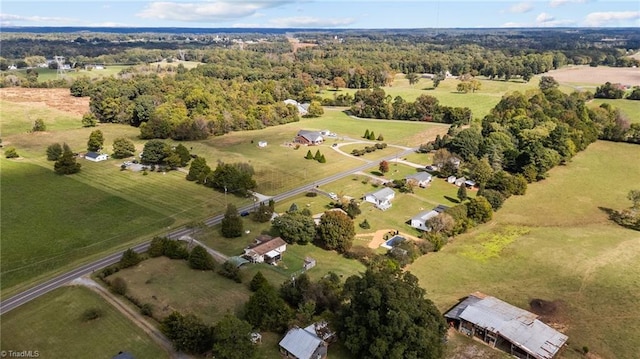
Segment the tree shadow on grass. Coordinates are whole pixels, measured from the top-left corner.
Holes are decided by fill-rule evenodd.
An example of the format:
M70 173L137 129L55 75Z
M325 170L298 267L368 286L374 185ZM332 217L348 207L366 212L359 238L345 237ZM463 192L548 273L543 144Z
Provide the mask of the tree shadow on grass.
M457 204L461 203L458 199L448 196L445 195L444 198L452 202Z
M616 215L617 215L617 211L610 208L609 208L598 206L598 209L606 213L607 214L609 219L615 221Z
M371 174L377 176L381 177L385 175L382 172L378 171L370 171Z

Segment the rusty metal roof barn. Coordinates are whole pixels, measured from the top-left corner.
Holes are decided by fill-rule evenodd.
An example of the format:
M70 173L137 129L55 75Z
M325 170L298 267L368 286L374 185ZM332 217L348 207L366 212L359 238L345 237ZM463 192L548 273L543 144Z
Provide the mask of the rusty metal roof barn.
M479 331L485 330L505 339L525 353L527 358L546 359L552 359L568 340L567 336L559 332L537 319L537 315L509 304L496 298L475 292L446 313L445 317L452 320L468 322L474 325L474 329Z

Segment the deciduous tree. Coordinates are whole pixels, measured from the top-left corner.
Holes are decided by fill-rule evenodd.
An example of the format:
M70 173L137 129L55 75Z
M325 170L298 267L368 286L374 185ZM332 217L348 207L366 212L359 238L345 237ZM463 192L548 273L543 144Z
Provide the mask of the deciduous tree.
M323 247L330 250L336 250L341 253L348 251L351 248L353 240L355 236L355 230L353 220L347 215L339 211L326 211L320 219L320 223L317 229L317 239L319 244Z
M213 328L213 351L215 358L226 359L237 359L235 358L251 359L255 357L256 353L256 348L251 339L252 326L247 322L238 318L234 315L230 314L226 314Z
M120 268L128 268L134 266L138 264L142 261L142 259L138 253L133 250L134 249L129 248L124 252L119 263Z
M350 277L346 280L343 291L344 304L338 315L338 333L344 345L355 357L366 358L422 358L433 359L442 358L444 351L444 341L447 325L436 307L430 300L425 298L425 290L419 286L417 278L410 273L399 270L385 269L378 270L368 269L364 274Z
M389 165L388 161L384 160L386 161L381 161L379 164L379 171L384 174L385 172L386 174L389 170Z
M114 140L113 145L113 158L124 158L129 157L134 155L135 151L135 146L133 142L128 139L123 137L119 137Z
M298 212L288 212L281 216L274 218L272 222L272 228L277 232L279 236L287 242L290 243L306 244L311 242L314 238L316 230L314 220L310 217Z
M197 245L191 251L189 255L188 261L189 265L192 269L203 270L213 270L215 265L212 257L203 246Z

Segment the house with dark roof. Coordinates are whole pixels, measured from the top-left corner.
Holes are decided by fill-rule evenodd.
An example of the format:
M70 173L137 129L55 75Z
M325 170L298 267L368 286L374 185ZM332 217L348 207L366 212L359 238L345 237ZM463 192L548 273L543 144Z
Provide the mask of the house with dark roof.
M318 145L324 143L324 138L320 132L318 131L300 130L295 137L294 142L307 145Z
M502 350L518 358L531 359L552 359L558 354L568 340L567 336L559 332L537 319L537 315L509 304L494 297L477 292L470 295L456 305L444 315L448 322L462 333L479 339L491 346Z
M283 339L279 342L280 352L285 358L304 359L323 359L327 357L328 342L336 335L329 330L326 322L318 322L310 325L304 328L295 327L289 330Z
M381 189L373 192L368 193L363 196L363 200L367 202L373 203L376 207L382 210L386 210L392 206L391 201L395 196L395 192L390 187L385 187Z
M87 152L84 156L84 158L90 161L97 162L104 161L108 159L110 157L106 154L102 154L95 152Z
M280 237L273 238L267 235L261 235L256 239L254 244L246 248L242 257L254 263L265 263L274 264L281 259L283 254L286 250L287 243Z
M432 180L432 175L426 172L417 172L417 173L410 175L406 176L405 179L406 182L420 187L423 188L427 187Z

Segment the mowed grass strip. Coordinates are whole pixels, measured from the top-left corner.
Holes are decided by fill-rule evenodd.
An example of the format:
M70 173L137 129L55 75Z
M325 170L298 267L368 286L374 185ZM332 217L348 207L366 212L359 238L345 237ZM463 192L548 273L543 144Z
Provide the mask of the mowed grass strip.
M81 127L81 119L79 116L51 108L42 103L19 103L2 100L0 103L0 112L2 115L2 121L0 121L0 131L5 141L7 136L21 133L25 134L32 129L36 119L43 119L48 131L56 131Z
M11 350L18 352L25 350L38 351L40 358L111 358L121 351L129 352L136 358L168 358L168 354L162 348L155 344L147 334L105 301L97 294L84 287L63 287L2 315L0 348L3 352ZM89 321L82 321L81 314L88 309L99 309L102 313L102 317Z
M0 162L2 166L1 178L2 216L1 288L4 290L20 283L27 281L93 254L121 245L136 238L171 225L173 220L160 213L82 183L72 178L56 175L53 171L18 160L9 160L2 158Z
M632 319L640 317L640 233L613 224L599 207L621 209L631 205L625 196L630 189L637 188L640 175L640 166L635 166L640 155L640 147L627 144L598 141L577 156L568 165L552 169L549 179L530 185L526 195L509 198L490 224L481 226L469 233L455 238L439 252L422 257L409 267L441 310L446 311L461 298L477 290L496 297L527 310L532 299L540 299L557 302L557 311L542 318L569 336L569 348L562 353L562 358L577 358L584 345L593 353L604 358L634 358L637 353L637 340L640 336L640 324Z

